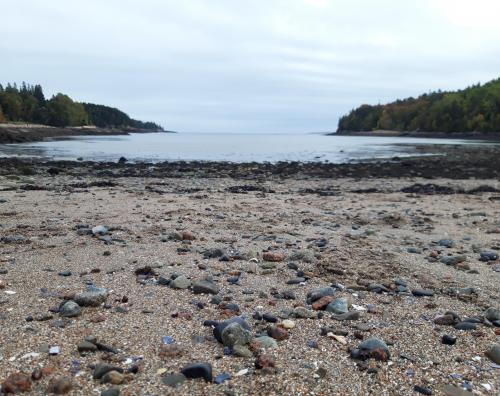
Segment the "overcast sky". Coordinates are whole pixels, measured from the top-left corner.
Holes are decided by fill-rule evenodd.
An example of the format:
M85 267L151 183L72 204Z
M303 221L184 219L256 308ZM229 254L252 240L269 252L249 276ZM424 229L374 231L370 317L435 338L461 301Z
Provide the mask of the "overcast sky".
M500 76L500 0L157 0L0 0L0 83L23 81L42 84L48 96L61 91L80 101L95 102L118 107L137 119L156 121L171 130L197 132L308 132L335 130L340 115L363 103L375 104L439 89L458 89L477 82L484 82Z

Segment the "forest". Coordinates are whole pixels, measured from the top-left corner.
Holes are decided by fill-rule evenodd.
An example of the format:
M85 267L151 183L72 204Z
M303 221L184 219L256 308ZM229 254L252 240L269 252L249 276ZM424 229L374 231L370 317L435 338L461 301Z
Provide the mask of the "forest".
M372 131L379 130L437 132L478 132L489 133L500 132L500 78L484 84L477 84L462 90L447 92L438 91L422 95L416 98L412 97L386 104L370 105L365 104L353 110L348 114L340 118L337 132L348 131Z
M159 131L163 130L161 126L152 122L145 122L132 119L125 113L115 108L97 104L76 102L67 95L59 93L46 100L41 84L31 85L23 82L19 87L15 84L8 83L4 88L0 83L0 122L27 123L39 124L57 127L95 126L105 128L120 128Z

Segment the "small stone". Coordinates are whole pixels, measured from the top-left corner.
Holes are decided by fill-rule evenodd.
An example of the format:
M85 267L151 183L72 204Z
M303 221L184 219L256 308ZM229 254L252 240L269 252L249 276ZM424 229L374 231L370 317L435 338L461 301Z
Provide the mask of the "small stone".
M313 311L309 310L304 307L297 307L293 310L293 314L298 318L307 319L307 318L312 319L316 318L316 313Z
M208 363L194 363L186 366L180 371L185 377L190 378L204 378L206 382L211 382L213 378L212 371L212 366Z
M276 366L276 362L274 357L270 355L262 354L257 357L257 358L255 362L255 367L258 369L269 368L273 368Z
M188 231L183 231L181 237L182 235L182 240L186 240L191 241L195 240L196 238L192 232Z
M446 315L442 315L436 316L433 320L433 322L438 325L454 325L455 323L455 317L449 314L444 314Z
M498 260L499 256L496 252L490 251L484 251L480 252L480 261L493 261Z
M72 272L69 270L66 270L59 272L58 275L64 277L68 277L72 275Z
M179 386L186 381L186 377L184 374L180 373L175 373L162 377L162 383L164 384L175 388Z
M413 387L414 391L421 394L430 396L431 394L432 396L432 391L431 389L416 385L415 384L414 389Z
M268 336L272 337L272 338L277 340L280 341L287 339L289 336L288 331L283 328L275 326L271 326L273 327L268 328L267 332Z
M341 321L358 320L361 316L361 312L359 311L352 311L337 315L332 315L332 318L336 320Z
M249 358L253 356L253 354L250 350L250 349L245 346L241 345L235 345L232 350L232 354L236 356L247 358Z
M284 256L282 253L276 252L265 252L263 255L263 259L264 261L273 262L281 262L284 260Z
M92 234L96 236L98 235L101 236L106 235L108 232L108 228L102 225L100 225L92 228Z
M278 347L278 345L276 341L272 338L268 336L261 336L256 338L255 337L254 342L261 348L269 348L273 349Z
M457 338L449 335L443 335L442 338L442 343L446 345L455 345Z
M334 297L332 296L324 296L317 300L312 304L312 309L315 310L324 310L334 299Z
M119 385L123 383L125 378L123 374L117 371L113 370L111 370L102 376L101 381L101 383L110 383L114 385Z
M231 379L231 375L228 373L219 373L214 379L214 383L216 384L220 384L227 380Z
M380 339L376 338L370 338L360 344L357 349L351 351L351 357L358 359L364 360L372 358L382 361L387 361L390 356L389 350L385 342Z
M460 330L465 330L463 331L471 330L475 330L476 328L476 324L472 322L463 321L458 323L454 326L455 329Z
M31 388L31 380L29 376L25 374L21 373L15 373L8 376L3 383L1 388L2 392L6 394L10 393L17 394L15 393L28 392Z
M100 379L107 373L111 371L116 371L120 373L124 372L122 371L124 370L119 367L115 366L105 363L100 363L95 366L93 374L93 378L96 379Z
M72 389L73 388L72 383L70 379L65 377L64 378L60 377L56 377L51 380L48 385L47 390L48 393L57 394L62 395L60 394L65 394L69 393Z
M500 365L500 345L498 344L496 344L492 346L485 354L491 361L498 365Z
M457 256L445 256L440 259L440 262L445 264L446 265L455 266L460 263L466 261L467 257L463 255L459 255Z
M327 307L326 306L326 311L329 312L336 314L344 314L348 312L348 302L346 298L338 298L329 303Z
M94 343L84 340L80 342L79 343L77 347L79 353L80 352L93 352L97 351L98 348L97 347Z
M289 330L295 328L296 324L294 321L287 319L286 319L282 321L281 324L282 327Z
M276 323L278 320L279 319L275 316L268 313L264 313L262 316L263 319L267 322L272 323Z
M93 286L89 286L87 290L81 293L76 294L74 298L75 302L82 307L91 306L95 307L100 305L105 302L108 294L107 290L103 288L98 288Z
M70 300L70 301L65 302L61 307L59 311L59 314L63 317L75 317L80 315L81 313L81 307L75 302Z
M429 297L434 295L434 293L432 290L428 289L414 289L413 291L412 289L412 294L417 297Z
M500 321L500 309L495 309L497 308L489 307L485 312L484 316L491 322Z
M186 289L190 287L192 283L191 282L186 276L182 275L181 275L170 281L169 286L174 289Z
M335 293L335 289L331 287L328 287L324 288L318 289L308 292L307 296L307 300L308 304L311 304L325 296L333 296Z
M253 337L250 331L244 328L240 323L234 322L225 327L221 334L222 343L226 346L231 347L235 345L246 345L250 343Z
M194 283L192 289L194 294L218 294L220 290L219 286L212 281L208 280L201 280Z
M214 337L220 342L222 343L222 333L224 329L232 323L237 323L243 327L245 329L249 331L251 330L251 328L247 322L241 317L234 317L232 318L222 322L215 322L213 332Z
M119 396L120 394L120 389L115 387L116 388L112 388L104 390L101 392L101 396Z

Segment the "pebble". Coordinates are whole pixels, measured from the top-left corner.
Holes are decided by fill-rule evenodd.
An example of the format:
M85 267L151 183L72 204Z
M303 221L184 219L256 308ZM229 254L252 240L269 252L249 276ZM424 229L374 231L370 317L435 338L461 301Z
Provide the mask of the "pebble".
M102 376L101 381L101 383L110 383L114 385L119 385L123 383L125 379L125 376L121 373L115 370L111 370Z
M276 362L274 357L270 355L264 354L260 354L255 361L255 367L258 369L269 368L273 368L276 366Z
M307 309L304 307L296 307L293 311L294 316L298 318L307 319L312 319L316 318L316 313Z
M484 315L486 319L487 319L492 322L499 321L500 321L500 309L496 309L496 308L491 307L486 310Z
M198 294L218 294L220 290L219 286L212 281L210 280L202 280L195 282L192 287L193 293Z
M96 307L100 305L105 302L107 298L108 292L105 288L98 288L94 286L89 286L85 292L79 293L75 295L74 300L77 304L83 307L91 306Z
M245 346L241 345L234 345L232 352L233 355L241 357L248 358L253 356L253 354L250 350L250 349Z
M225 373L225 372L217 375L214 379L214 383L216 384L220 384L227 380L231 379L231 375L229 373Z
M65 377L58 377L51 379L49 383L47 388L47 392L52 394L56 394L60 395L69 393L72 389L73 387L72 383L70 379Z
M170 281L169 286L174 289L186 289L190 287L192 283L191 282L186 276L182 275L181 275Z
M484 251L480 252L480 261L494 261L498 260L499 256L498 253L491 251Z
M280 341L287 339L289 336L287 330L281 327L276 326L272 326L268 328L267 332L268 336L272 337L272 338L277 340Z
M465 330L463 331L471 330L475 330L476 328L476 324L472 322L464 321L457 323L454 327L455 329L460 330Z
M445 264L446 265L455 266L460 263L466 261L466 256L462 255L457 255L459 256L445 256L440 259L440 262Z
M332 315L332 318L339 321L343 321L358 320L361 316L361 312L359 311L352 311L337 315Z
M65 302L61 307L59 311L59 314L63 317L76 317L80 315L81 313L81 307L75 302L70 300L70 301Z
M184 367L180 372L187 378L202 378L208 382L212 382L213 377L212 372L212 368L211 364L207 363L193 363Z
M222 333L224 329L228 326L233 323L237 323L243 328L249 331L252 330L250 326L243 318L239 317L233 317L233 318L220 322L214 322L214 326L213 333L214 336L217 340L218 341L222 343Z
M254 341L259 344L262 348L269 348L273 349L278 347L277 341L268 336L260 336L256 338L255 337Z
M107 227L102 225L99 225L92 228L92 234L96 236L98 235L101 236L106 235L108 232L109 231Z
M348 312L348 302L346 298L338 298L329 303L326 308L326 311L331 313L338 314L344 314Z
M85 340L82 340L77 346L78 353L79 352L94 352L98 350L97 346L93 343Z
M456 343L457 338L449 335L443 335L442 338L442 343L448 345L455 345Z
M173 373L162 377L162 383L169 386L174 387L174 388L179 386L186 381L186 377L184 374L180 373Z
M325 310L330 303L334 300L334 297L332 296L324 296L312 303L312 309L315 310Z
M265 252L263 255L263 259L264 261L273 262L281 262L284 260L284 256L282 253L276 252Z
M376 338L370 338L361 343L358 348L351 351L351 357L362 360L373 358L377 360L383 361L387 361L390 356L389 350L386 344L383 340Z
M424 297L428 296L429 297L434 295L434 293L432 290L428 289L422 289L418 288L412 290L412 294L417 297Z
M413 389L416 392L424 395L428 395L428 396L432 395L432 390L428 388L423 387L418 385L415 385Z
M328 287L324 288L318 289L308 292L307 297L307 304L311 304L325 296L333 296L335 293L335 289L331 287Z
M487 351L486 351L485 355L493 362L498 365L500 365L500 346L499 344L495 344Z
M21 373L15 373L8 376L3 383L1 388L2 392L7 394L12 393L14 394L24 392L31 390L31 380L29 376L25 374Z
M66 270L59 272L58 275L64 277L68 277L72 275L72 272L69 270Z
M94 379L100 379L107 373L111 371L116 371L122 374L123 370L123 369L119 367L105 363L98 363L95 367L94 369L93 376Z
M289 330L295 328L296 324L294 321L287 319L286 319L282 321L281 324L282 327Z
M102 391L100 395L103 396L119 396L120 394L120 389L115 387L113 388L107 389Z
M222 344L231 348L235 345L246 345L251 342L253 337L250 331L246 329L240 324L236 322L233 322L226 326L221 333Z

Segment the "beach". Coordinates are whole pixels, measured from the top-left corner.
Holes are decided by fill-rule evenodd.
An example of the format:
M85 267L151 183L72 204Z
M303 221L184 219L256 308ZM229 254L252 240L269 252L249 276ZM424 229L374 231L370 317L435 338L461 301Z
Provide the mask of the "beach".
M6 158L0 160L0 314L2 330L0 369L4 391L23 385L29 394L64 393L78 395L102 394L141 395L255 395L325 395L329 394L432 395L497 394L500 388L498 365L499 306L500 194L498 155L496 147L450 148L446 155L372 161L350 164L167 162L158 164L119 162L104 163ZM233 325L221 342L214 337L214 325L239 316L248 326Z

